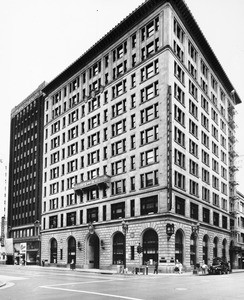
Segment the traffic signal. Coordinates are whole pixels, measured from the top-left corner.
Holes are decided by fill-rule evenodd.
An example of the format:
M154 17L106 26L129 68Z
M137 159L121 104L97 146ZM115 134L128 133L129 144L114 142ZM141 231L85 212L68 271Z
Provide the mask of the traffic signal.
M137 253L140 253L138 254L142 253L143 249L141 245L139 244L137 247Z

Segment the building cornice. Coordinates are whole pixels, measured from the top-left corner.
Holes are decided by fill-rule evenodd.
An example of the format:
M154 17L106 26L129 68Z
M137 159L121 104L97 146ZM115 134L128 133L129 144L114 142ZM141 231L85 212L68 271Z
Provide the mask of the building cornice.
M130 14L89 49L73 63L69 66L49 83L42 91L47 95L51 93L63 83L76 74L90 62L97 57L110 46L117 41L131 29L161 6L168 3L171 5L179 16L199 48L205 55L205 57L211 67L221 80L230 96L230 94L235 90L233 86L218 60L208 42L207 41L184 0L148 0L141 5ZM242 103L237 93L235 93L235 103L237 104Z

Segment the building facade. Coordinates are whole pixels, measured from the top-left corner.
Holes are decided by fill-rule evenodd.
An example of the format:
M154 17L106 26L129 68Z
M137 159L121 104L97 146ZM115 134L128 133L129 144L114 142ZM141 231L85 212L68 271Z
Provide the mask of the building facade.
M231 241L230 228L233 224L231 200L236 192L234 160L235 154L235 129L234 119L235 105L241 102L232 85L187 7L183 1L164 1L150 0L145 2L76 61L46 86L43 91L46 95L44 113L44 125L42 217L42 258L51 264L66 265L74 259L79 268L116 268L121 264L131 269L139 264L153 265L157 260L161 272L172 270L176 259L180 260L186 269L190 269L203 261L210 263L213 257L220 256L228 260ZM142 246L142 254L137 253L138 245Z
M41 218L42 169L43 137L44 103L42 93L45 83L42 83L36 90L11 111L11 117L10 153L9 174L8 209L8 237L13 240L13 245L14 253L8 257L8 263L17 263L35 264L40 262L40 235L39 230Z

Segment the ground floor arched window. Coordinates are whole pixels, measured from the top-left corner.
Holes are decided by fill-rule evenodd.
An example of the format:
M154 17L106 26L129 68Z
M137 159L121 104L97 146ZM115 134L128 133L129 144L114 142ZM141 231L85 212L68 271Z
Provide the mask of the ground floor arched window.
M209 254L208 256L209 248L209 237L206 235L204 235L203 240L203 260L205 264L208 264Z
M54 238L53 238L50 243L50 263L57 263L57 240Z
M218 239L219 238L215 237L213 243L213 256L214 258L218 256Z
M177 260L183 264L184 263L183 260L183 234L181 230L177 230L176 234L175 235L175 261Z
M146 231L143 236L143 246L142 244L143 250L143 264L145 264L149 262L158 262L158 236L155 230L150 229Z
M196 254L197 248L197 240L195 235L193 234L192 233L190 240L190 264L194 266L196 265L196 258L197 252Z
M227 260L226 253L227 240L225 238L222 243L222 258L225 260Z
M119 232L115 234L113 240L113 264L124 264L125 260L125 235L120 232Z
M73 259L75 264L76 262L76 241L74 237L70 237L68 240L68 263L72 263L71 262Z

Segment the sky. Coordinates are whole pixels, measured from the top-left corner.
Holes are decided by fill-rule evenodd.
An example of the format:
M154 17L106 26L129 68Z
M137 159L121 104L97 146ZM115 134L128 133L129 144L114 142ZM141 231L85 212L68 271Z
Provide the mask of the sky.
M0 135L1 139L0 152L0 158L7 164L9 152L10 120L10 114L12 109L27 97L44 81L49 82L65 69L102 37L142 3L142 0L94 0L90 1L82 0L0 0L0 97L1 101L0 118ZM244 79L243 73L244 67L244 20L243 16L244 6L244 0L238 0L185 0L194 17L241 99L244 103ZM236 149L240 156L235 160L239 167L237 178L239 183L238 190L244 194L244 149L244 135L242 131L244 111L244 104L240 104L236 108L237 112L236 119L237 128L236 133L237 140Z

